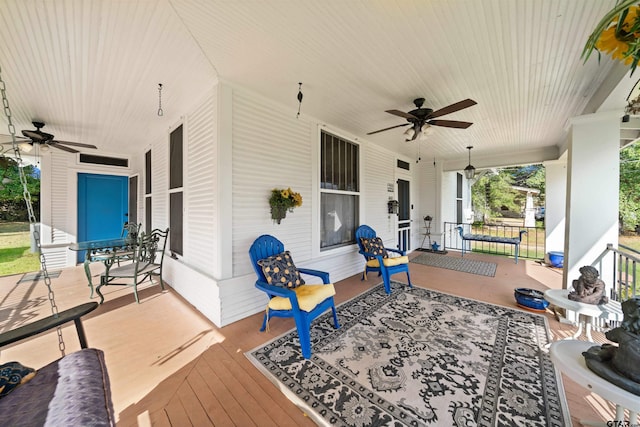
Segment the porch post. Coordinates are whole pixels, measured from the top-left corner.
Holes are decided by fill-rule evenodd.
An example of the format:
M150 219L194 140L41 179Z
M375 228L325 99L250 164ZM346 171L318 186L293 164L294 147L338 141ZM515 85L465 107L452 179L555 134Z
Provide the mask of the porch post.
M607 243L618 245L619 162L620 130L621 113L612 111L576 117L571 120L572 125L568 148L566 216L564 251L564 265L563 288L571 288L572 281L580 276L579 268L585 265L591 265L606 248Z
M544 162L545 170L546 195L545 206L545 255L552 251L558 251L562 252L564 249L565 227L567 191L567 161L565 155L560 160Z

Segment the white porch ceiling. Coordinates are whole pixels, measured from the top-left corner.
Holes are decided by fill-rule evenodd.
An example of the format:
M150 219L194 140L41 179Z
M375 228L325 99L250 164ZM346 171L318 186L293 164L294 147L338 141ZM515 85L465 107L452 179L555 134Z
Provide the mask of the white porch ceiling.
M534 154L531 158L555 154L566 138L568 118L594 111L624 74L605 56L599 64L595 54L585 65L579 56L590 31L616 0L364 0L360 1L326 0L0 0L0 64L16 130L32 129L31 121L36 118L48 124L43 128L57 139L95 144L104 154L136 152L163 134L220 79L287 106L296 115L298 82L303 82L302 113L359 138L389 147L411 157L416 157L419 143L422 156L467 163L467 145L473 145L472 159ZM403 119L383 112L388 109L411 110L413 98L426 97L425 106L437 109L469 97L479 104L440 118L475 122L468 130L437 127L427 141L406 143L401 128L370 136L365 133L403 123ZM163 117L157 117L158 83L163 83ZM609 101L606 108L623 109L625 98ZM0 134L6 134L6 118L2 114Z

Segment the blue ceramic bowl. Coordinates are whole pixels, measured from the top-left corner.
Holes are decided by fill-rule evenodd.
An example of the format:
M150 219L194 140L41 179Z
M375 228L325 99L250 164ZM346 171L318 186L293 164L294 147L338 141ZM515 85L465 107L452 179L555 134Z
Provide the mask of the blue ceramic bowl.
M550 264L554 267L558 268L562 268L563 266L564 255L563 252L556 251L552 251L550 252L549 253L549 258Z
M549 302L544 299L544 293L540 291L532 289L524 288L517 288L514 290L514 294L517 304L521 307L537 311L545 311L549 304Z

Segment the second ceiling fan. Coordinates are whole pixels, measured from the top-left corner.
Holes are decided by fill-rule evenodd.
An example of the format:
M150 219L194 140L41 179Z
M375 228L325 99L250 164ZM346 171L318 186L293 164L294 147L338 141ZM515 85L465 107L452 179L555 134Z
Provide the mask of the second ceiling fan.
M425 132L432 126L438 126L465 129L474 124L470 122L447 120L434 120L435 118L467 108L477 104L476 102L470 99L466 99L435 111L430 108L422 108L425 98L418 98L413 101L417 109L408 112L404 112L399 110L386 110L386 112L406 119L408 123L397 125L367 133L367 135L370 135L396 128L412 125L412 127L404 133L409 137L405 141L411 141L416 139L420 134Z

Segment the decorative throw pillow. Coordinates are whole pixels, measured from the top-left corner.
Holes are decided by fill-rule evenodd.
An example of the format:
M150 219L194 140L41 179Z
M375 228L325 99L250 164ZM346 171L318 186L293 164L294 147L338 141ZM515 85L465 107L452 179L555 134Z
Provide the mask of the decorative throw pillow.
M305 283L294 264L289 251L286 251L281 253L258 261L258 265L260 265L268 283L272 285L288 288L295 288Z
M0 365L0 398L6 395L18 386L25 383L35 376L36 371L31 368L23 366L19 362L13 361Z
M380 255L384 258L388 258L388 253L384 247L384 243L380 237L368 238L361 238L361 242L363 246L365 252L370 253L376 255Z

